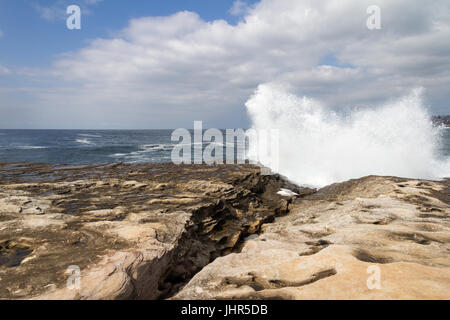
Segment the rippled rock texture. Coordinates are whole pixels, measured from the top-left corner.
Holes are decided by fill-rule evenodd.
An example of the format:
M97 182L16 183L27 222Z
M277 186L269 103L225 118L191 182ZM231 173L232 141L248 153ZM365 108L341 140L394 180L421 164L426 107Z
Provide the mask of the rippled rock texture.
M179 299L397 299L450 299L450 206L449 182L435 182L371 176L325 187L314 194L294 201L290 207L290 213L271 224L264 225L261 235L246 242L241 252L221 257L201 270L174 298Z
M74 166L10 163L0 165L0 299L345 299L450 299L450 183L372 176L332 185L316 191L297 187L276 176L262 176L257 166L218 166L158 164L127 164ZM81 270L80 288L65 285L74 275L66 272L71 265ZM300 194L293 199L277 194L281 187Z
M147 164L137 165L123 164L88 166L59 166L17 163L13 164L0 164L0 298L75 299L154 299L170 297L193 275L217 257L239 250L242 239L259 231L261 225L287 212L289 201L275 194L281 187L293 187L276 176L261 176L256 166L178 166L171 164ZM71 265L81 269L80 289L65 286L69 276L66 272ZM296 189L300 193L308 190Z

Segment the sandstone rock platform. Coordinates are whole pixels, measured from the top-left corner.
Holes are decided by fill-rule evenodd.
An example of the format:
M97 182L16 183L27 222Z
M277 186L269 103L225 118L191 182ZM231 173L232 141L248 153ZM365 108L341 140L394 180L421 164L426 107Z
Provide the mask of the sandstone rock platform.
M58 166L42 164L0 163L0 299L156 299L170 296L194 274L215 258L234 251L244 237L259 231L261 225L287 212L288 202L275 194L284 183L279 177L259 175L259 168L246 165L238 166L206 166L162 164L145 164L139 165L123 164L79 166ZM80 290L65 286L73 266L81 271Z
M179 299L450 299L450 185L448 181L438 182L370 176L364 178L328 186L309 196L297 199L291 204L289 214L270 224L264 225L261 234L256 238L246 241L241 251L219 258L201 270L174 298Z
M450 182L371 176L332 185L318 191L293 185L277 175L262 176L258 167L248 165L234 166L175 165L171 164L119 164L76 166L20 163L0 163L0 299L430 299L450 299ZM73 274L67 272L73 265L80 269L80 288L67 287L67 282ZM291 198L277 194L283 188L291 190L299 195Z

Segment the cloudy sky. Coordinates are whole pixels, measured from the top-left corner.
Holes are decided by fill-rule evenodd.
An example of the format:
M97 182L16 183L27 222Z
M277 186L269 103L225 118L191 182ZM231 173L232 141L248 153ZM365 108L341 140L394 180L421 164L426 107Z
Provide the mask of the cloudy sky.
M343 112L355 107L370 108L409 93L415 88L423 87L430 112L434 114L450 114L450 1L392 0L263 0L259 1L205 0L131 1L101 0L0 0L0 128L165 128L192 127L193 120L203 120L205 126L222 128L247 127L249 122L244 104L261 83L279 83L289 87L293 93L309 96ZM68 30L66 26L66 7L74 3L81 7L81 30ZM366 8L376 4L381 10L381 29L368 30L366 23L369 15Z

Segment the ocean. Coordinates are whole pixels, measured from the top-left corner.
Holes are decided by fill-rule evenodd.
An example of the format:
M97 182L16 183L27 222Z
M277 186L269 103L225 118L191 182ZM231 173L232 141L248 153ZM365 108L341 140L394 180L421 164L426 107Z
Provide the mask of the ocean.
M132 163L155 162L171 162L171 150L177 142L171 142L172 130L68 130L0 130L0 162L39 162L57 164L88 164L121 162ZM438 149L441 157L450 157L450 127L442 130L442 138Z
M439 154L446 158L450 157L450 127L446 127L448 128L443 129L442 136L442 141L438 148L439 152Z
M159 162L171 162L171 150L177 142L171 142L171 135L174 130L0 130L0 162L35 162L57 164L89 164L123 162L128 163ZM442 129L442 135L438 149L438 158L450 160L450 128ZM363 173L371 174L370 167ZM301 160L298 160L298 168L302 167ZM418 145L416 150L420 150L424 146ZM204 142L204 146L210 144ZM333 162L333 158L328 160Z
M129 163L150 162L171 162L171 151L175 142L171 142L171 136L172 130L0 130L0 162L39 162L57 164L83 164L125 162Z
M171 141L173 129L167 130L0 130L0 162L33 162L57 164L91 164L120 162L129 163L162 163L172 161L171 154L175 145L186 142ZM191 159L194 160L194 143L191 143ZM223 160L226 155L225 143L217 143L223 147ZM206 141L201 144L203 150L212 143ZM191 140L194 141L194 132L190 129ZM237 158L237 143L235 143L235 161ZM225 130L221 130L224 139L225 141Z

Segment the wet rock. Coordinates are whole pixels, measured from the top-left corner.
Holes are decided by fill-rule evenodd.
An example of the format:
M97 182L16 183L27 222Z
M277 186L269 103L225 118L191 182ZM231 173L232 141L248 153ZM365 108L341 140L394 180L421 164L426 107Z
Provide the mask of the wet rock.
M105 166L56 166L41 164L0 164L0 243L9 243L2 246L0 260L0 298L65 299L158 299L172 296L197 272L217 257L238 250L243 238L259 231L263 224L287 212L287 204L275 193L285 182L277 176L261 176L257 167L243 165L236 171L234 166L178 166L171 164L146 164L138 165L120 164ZM68 268L76 266L80 271L80 288L67 287L71 274Z

